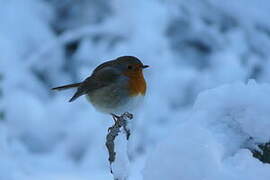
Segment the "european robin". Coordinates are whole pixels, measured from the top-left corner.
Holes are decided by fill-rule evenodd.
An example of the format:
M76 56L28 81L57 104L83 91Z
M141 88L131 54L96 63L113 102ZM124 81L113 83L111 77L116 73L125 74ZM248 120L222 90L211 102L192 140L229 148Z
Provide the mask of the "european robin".
M97 110L106 113L112 114L113 116L116 114L123 113L128 111L132 111L134 107L140 103L142 97L145 95L147 86L143 74L143 69L149 67L148 65L143 65L141 61L137 58L133 56L121 56L114 60L108 61L103 63L96 67L90 76L83 81L79 83L71 84L53 88L51 89L56 90L63 90L73 88L77 88L77 91L69 101L70 102L75 100L82 95L86 95L87 98Z

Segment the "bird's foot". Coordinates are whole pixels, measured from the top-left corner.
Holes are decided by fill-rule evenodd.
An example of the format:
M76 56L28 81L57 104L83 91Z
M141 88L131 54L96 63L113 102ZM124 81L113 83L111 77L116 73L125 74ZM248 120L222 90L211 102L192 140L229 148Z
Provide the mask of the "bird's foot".
M115 123L117 122L117 120L121 117L116 115L117 114L111 113L112 116Z

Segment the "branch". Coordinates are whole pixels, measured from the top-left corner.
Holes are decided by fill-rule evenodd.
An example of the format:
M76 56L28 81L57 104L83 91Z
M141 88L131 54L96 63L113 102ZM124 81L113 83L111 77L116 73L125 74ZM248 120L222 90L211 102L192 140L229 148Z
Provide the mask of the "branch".
M127 153L128 152L119 152L126 148L127 142L128 138L129 140L130 134L130 130L128 127L128 120L131 120L133 117L133 115L127 112L119 116L113 115L113 118L115 121L114 125L108 129L108 133L106 137L106 146L108 150L109 156L109 160L111 171L115 178L115 180L119 180L126 179L123 174L127 174L128 169L126 168L128 163L129 162L125 162L125 160L128 160ZM121 142L119 141L118 146L126 146L124 147L115 147L115 138L119 135L117 134L121 133L125 135L126 142ZM115 168L113 172L112 163L116 163L116 156L117 155L118 161L117 162L119 163L115 164L114 165ZM115 151L115 149L119 149L118 155ZM119 136L119 140L122 140L120 138ZM119 172L121 171L126 171L124 172ZM118 176L122 176L123 177L118 177ZM119 165L121 166L119 169Z

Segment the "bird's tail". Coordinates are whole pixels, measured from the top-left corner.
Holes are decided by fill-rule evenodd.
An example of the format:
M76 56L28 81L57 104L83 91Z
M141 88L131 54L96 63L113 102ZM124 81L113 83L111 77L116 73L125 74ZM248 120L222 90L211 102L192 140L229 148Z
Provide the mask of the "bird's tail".
M71 84L57 87L52 88L52 90L59 90L59 91L68 89L73 88L79 87L81 84L82 83L74 83L76 84Z

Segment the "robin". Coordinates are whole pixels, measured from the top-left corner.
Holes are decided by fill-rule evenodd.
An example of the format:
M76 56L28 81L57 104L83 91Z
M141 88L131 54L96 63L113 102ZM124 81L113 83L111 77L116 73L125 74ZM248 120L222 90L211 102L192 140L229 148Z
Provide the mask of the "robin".
M149 67L148 65L143 65L141 61L137 58L133 56L121 56L114 60L108 61L101 64L95 68L91 75L82 82L78 83L61 86L53 88L51 90L63 90L73 88L77 88L77 91L69 101L72 102L82 95L86 95L87 98L97 110L102 112L111 114L113 117L117 117L116 113L117 114L126 112L131 110L137 106L141 98L145 95L146 89L146 83L143 74L143 69Z

